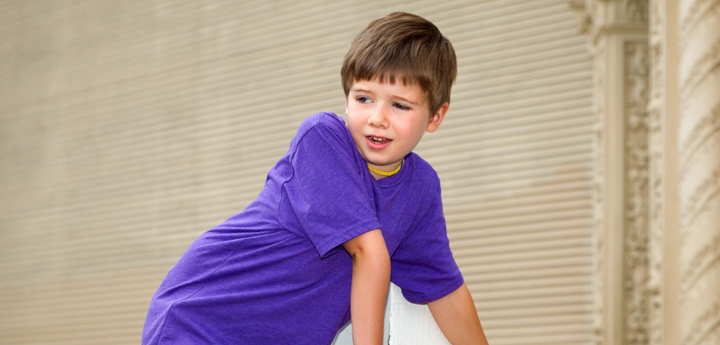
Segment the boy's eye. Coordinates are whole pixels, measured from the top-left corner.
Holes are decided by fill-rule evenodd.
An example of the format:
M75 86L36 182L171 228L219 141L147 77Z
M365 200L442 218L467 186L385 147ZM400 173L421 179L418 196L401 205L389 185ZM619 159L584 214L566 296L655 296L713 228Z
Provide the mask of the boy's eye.
M399 109L402 110L407 111L405 110L410 110L410 107L408 107L402 104L398 103L394 103L394 106Z
M366 97L360 96L362 97L357 97L356 101L357 100L360 103L366 103L371 101Z

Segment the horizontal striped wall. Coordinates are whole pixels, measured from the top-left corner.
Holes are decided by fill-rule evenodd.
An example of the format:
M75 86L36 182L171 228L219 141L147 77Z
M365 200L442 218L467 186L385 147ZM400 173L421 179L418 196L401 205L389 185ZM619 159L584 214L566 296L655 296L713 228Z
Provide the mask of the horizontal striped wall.
M4 1L0 13L0 245L0 344L137 344L150 298L168 270L196 236L243 209L258 193L269 169L285 151L300 121L316 111L345 112L339 77L340 63L353 37L373 19L396 10L414 12L434 21L453 43L458 54L459 72L448 117L438 132L427 135L415 151L432 163L441 177L444 204L453 251L469 286L488 336L492 344L588 344L591 336L590 200L591 176L591 68L582 37L575 31L572 15L565 0L500 0L492 1L297 2L263 1L130 1L114 2Z

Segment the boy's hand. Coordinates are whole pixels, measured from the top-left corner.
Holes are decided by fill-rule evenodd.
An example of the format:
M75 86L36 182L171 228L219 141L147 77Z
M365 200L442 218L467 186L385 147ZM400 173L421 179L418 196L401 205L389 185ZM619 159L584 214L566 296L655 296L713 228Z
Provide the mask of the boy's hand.
M447 339L454 345L463 345L468 344L489 345L485 336L481 325L471 296L467 287L464 283L461 287L441 299L428 303L429 308L436 322Z
M353 337L353 343L357 345L374 344L378 345L382 343L384 320L384 313L390 278L390 260L386 245L380 229L376 229L360 235L344 243L343 246L353 259L353 267L351 291L351 313Z

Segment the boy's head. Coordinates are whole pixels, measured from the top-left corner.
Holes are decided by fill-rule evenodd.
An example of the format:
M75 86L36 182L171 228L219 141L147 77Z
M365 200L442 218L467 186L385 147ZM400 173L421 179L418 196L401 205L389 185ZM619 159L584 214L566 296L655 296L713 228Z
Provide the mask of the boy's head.
M457 73L457 64L454 50L448 39L444 37L435 25L421 17L409 13L395 12L371 22L354 40L344 60L341 72L343 89L347 98L354 81L376 80L393 84L400 80L403 84L416 85L424 92L431 116L445 103L449 103L451 88Z
M373 169L383 172L396 171L406 155L414 149L426 131L434 132L443 120L449 106L450 90L456 75L456 61L454 51L450 43L432 23L420 17L405 13L392 13L369 24L353 42L342 67L342 81L346 99L347 126L359 153ZM374 170L373 177L382 178Z

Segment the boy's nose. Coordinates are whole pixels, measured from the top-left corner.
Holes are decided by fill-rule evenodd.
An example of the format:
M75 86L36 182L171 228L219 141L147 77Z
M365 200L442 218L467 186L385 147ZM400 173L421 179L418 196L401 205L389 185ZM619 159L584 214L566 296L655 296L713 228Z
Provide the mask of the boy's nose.
M384 107L377 107L372 113L370 117L368 118L368 122L371 126L376 127L387 128L387 117L384 111Z

